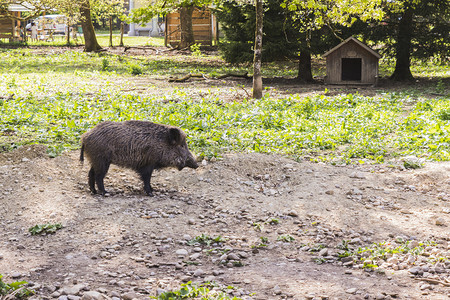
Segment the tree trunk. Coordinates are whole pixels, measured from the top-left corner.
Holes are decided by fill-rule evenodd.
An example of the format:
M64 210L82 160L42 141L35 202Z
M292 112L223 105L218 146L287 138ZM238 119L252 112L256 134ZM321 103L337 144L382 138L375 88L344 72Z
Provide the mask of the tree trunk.
M183 49L188 47L194 44L195 42L192 20L192 15L194 10L194 6L189 6L185 7L181 7L179 11L180 13L180 20L181 36L181 40L179 45L178 46L179 49Z
M124 28L124 22L121 22L120 25L120 42L119 46L122 47L124 46L123 40Z
M109 32L110 30L109 43L109 47L113 47L113 41L112 43L113 37L112 21L112 16L109 16L109 30L110 28Z
M297 79L302 82L313 82L312 70L311 61L311 54L309 50L302 50L300 53L299 61L298 74Z
M96 37L94 29L92 22L90 10L90 5L89 1L86 1L85 3L80 6L81 21L82 27L85 43L85 52L96 52L101 50L102 48L98 43Z
M254 60L253 89L253 98L258 99L262 99L262 87L263 89L262 80L261 70L262 56L262 50L263 28L263 7L262 0L256 0L256 28L255 35L254 56Z
M408 7L404 12L399 24L397 40L396 49L396 64L394 72L391 76L391 79L398 81L406 81L413 80L412 74L410 70L410 57L411 43L413 27L413 18L414 12L412 8Z
M67 31L66 42L67 46L70 46L70 24L68 20L66 25L67 27Z

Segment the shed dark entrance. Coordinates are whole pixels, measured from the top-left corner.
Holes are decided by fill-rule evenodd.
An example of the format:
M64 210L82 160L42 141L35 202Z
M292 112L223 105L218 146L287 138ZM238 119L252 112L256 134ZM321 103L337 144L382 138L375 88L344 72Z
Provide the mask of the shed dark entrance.
M341 75L342 75L341 79L344 81L361 81L362 67L362 59L360 58L342 58L342 66L341 64L342 71Z

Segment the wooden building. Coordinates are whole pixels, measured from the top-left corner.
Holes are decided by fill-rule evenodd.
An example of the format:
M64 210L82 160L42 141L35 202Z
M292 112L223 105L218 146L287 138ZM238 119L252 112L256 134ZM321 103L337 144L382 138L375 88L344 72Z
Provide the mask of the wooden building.
M200 44L204 46L210 46L217 43L218 33L217 18L208 10L201 10L196 8L193 12L192 19L195 43ZM179 44L181 39L180 18L180 14L181 13L177 12L166 14L165 35L165 46L170 45L175 47Z
M14 36L15 21L12 19L5 17L0 17L0 39L12 39Z
M325 84L349 84L353 85L357 84L366 85L376 85L378 80L378 63L381 56L375 51L354 37L350 37L338 45L327 52L323 55L326 59L326 66L327 74L325 78Z

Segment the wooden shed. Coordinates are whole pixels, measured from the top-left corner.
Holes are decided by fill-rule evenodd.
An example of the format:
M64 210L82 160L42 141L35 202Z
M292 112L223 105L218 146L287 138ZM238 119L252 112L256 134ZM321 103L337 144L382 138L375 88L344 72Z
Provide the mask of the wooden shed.
M216 17L208 10L201 10L196 8L193 12L192 20L194 35L195 42L201 44L205 46L210 46L217 43L217 34L218 30L217 21ZM176 47L180 43L181 37L180 16L180 12L174 12L166 15L165 34L165 46L170 45Z
M338 45L327 52L323 55L326 59L326 66L327 74L325 78L325 84L347 84L376 85L378 80L378 63L381 56L375 51L354 37L350 37Z
M14 35L14 30L15 24L14 20L6 17L0 17L0 38L5 39L12 39Z

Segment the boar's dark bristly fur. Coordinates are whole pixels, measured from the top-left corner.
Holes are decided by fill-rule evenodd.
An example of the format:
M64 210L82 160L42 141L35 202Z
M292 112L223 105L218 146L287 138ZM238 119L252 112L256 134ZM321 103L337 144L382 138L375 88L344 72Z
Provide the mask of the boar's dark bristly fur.
M135 121L115 122L108 121L101 123L81 137L81 147L80 160L84 161L84 154L89 159L91 166L89 173L89 185L91 192L96 193L95 185L96 183L100 194L105 195L104 178L111 164L132 169L139 173L144 183L144 189L147 194L153 196L150 181L153 170L168 167L175 167L180 170L186 167L197 168L198 165L193 155L188 149L186 141L186 134L180 129L176 127L144 121Z

